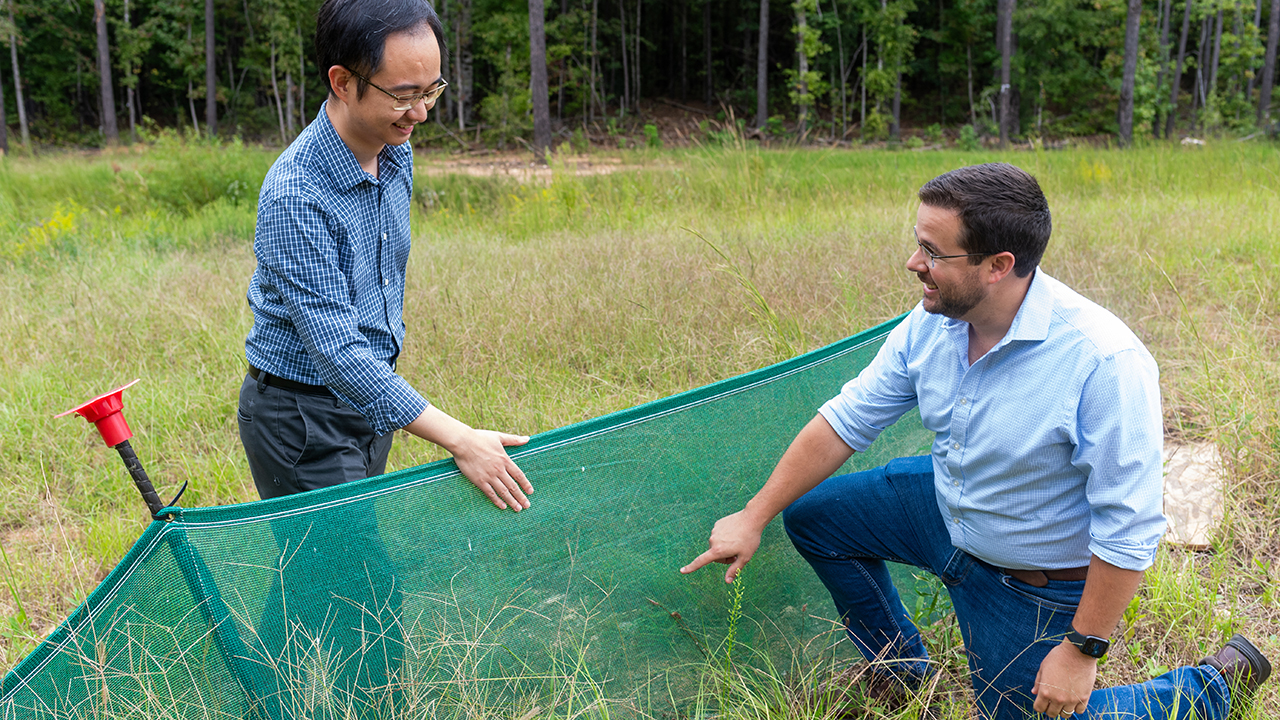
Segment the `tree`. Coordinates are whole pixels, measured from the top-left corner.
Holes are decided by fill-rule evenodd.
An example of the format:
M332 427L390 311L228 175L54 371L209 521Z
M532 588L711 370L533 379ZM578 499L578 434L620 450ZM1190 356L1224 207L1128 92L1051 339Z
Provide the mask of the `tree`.
M545 163L551 139L546 54L545 28L544 24L545 12L543 0L528 0L531 72L531 87L533 118L534 141L533 150L539 162Z
M1261 80L1259 101L1257 115L1257 122L1259 126L1270 129L1271 123L1270 105L1276 77L1277 47L1280 42L1280 0L1272 0L1270 8L1266 52Z
M1180 34L1178 54L1174 72L1171 78L1170 105L1169 114L1166 120L1165 138L1172 138L1175 130L1178 98L1186 53L1186 47L1189 31L1193 0L1184 0L1184 14Z
M808 23L809 12L817 13L818 7L818 0L795 0L792 6L796 13L796 25L792 28L796 36L798 63L798 71L788 72L792 79L791 99L798 109L798 133L802 139L807 131L807 116L816 96L822 95L826 89L826 84L822 79L821 73L811 68L811 63L817 56L830 50L830 47L821 41L819 30Z
M214 0L205 0L205 41L206 123L209 137L216 137L217 132L216 81L215 26Z
M999 140L1001 147L1006 147L1009 139L1010 119L1010 101L1012 49L1012 22L1017 0L999 0L997 15L997 46L1001 56L999 98Z
M115 110L110 57L110 49L107 31L104 0L94 0L94 17L97 35L98 64L100 79L100 92L103 132L108 146L118 145L119 139Z
M1164 79L1169 71L1170 56L1169 41L1169 29L1173 0L1159 0L1159 68L1157 73L1156 90L1156 96L1159 97ZM1156 115L1152 123L1153 136L1158 139L1162 128L1160 108L1157 108Z
M19 66L17 25L15 20L14 9L15 0L9 0L9 43L15 89L15 101L19 120L22 143L23 147L30 147L29 128Z
M1128 5L1125 30L1124 58L1119 107L1119 140L1122 147L1131 146L1133 138L1134 94L1135 77L1137 66L1140 23L1142 0L1128 0Z
M756 91L756 127L761 129L765 127L768 119L768 43L769 21L769 0L760 0L759 33L757 58Z

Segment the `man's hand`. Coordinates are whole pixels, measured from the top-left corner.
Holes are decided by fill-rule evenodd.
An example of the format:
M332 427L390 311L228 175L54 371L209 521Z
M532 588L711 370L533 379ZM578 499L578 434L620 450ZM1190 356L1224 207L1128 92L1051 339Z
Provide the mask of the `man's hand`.
M730 565L724 578L727 583L732 583L741 569L755 553L759 546L764 525L750 518L745 510L722 518L714 526L709 541L709 549L681 569L681 573L690 573L712 562L716 562Z
M471 430L451 451L459 470L500 509L510 508L517 512L531 507L525 493L533 493L533 487L524 474L506 453L504 447L524 445L530 439L526 436L518 436L489 430Z
M505 451L505 447L522 445L529 441L529 437L484 430L476 430L450 416L433 405L427 407L416 419L404 428L408 432L439 445L450 452L463 475L485 494L494 505L504 510L509 507L517 512L531 507L526 495L533 493L533 487L524 474Z
M1031 691L1036 698L1032 709L1050 718L1066 716L1085 711L1097 675L1097 660L1085 655L1070 643L1064 642L1056 646L1041 663Z

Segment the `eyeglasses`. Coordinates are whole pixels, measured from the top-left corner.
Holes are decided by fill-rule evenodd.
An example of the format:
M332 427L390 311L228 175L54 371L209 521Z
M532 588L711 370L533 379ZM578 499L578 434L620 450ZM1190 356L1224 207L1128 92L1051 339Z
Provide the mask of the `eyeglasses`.
M391 92L377 85L367 78L351 69L345 68L351 73L371 86L392 98L394 102L393 109L397 111L406 111L425 101L429 109L448 86L447 82L442 78L428 90L425 92L406 95L399 95Z
M937 260L966 257L988 257L991 253L977 253L944 255L936 255L923 245L919 238L915 227L913 225L913 234L920 249L929 259L929 267L934 269Z

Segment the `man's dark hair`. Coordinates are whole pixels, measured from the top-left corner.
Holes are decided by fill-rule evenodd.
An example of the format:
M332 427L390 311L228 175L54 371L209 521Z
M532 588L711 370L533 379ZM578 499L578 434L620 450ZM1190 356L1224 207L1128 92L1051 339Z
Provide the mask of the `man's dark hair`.
M429 27L439 47L443 67L446 59L446 48L443 25L431 4L425 0L326 0L317 14L315 41L317 62L327 89L332 92L328 72L333 65L342 66L366 78L372 77L381 67L386 38L390 35L402 32L415 33L421 31L424 25ZM357 77L357 98L362 98L368 86L363 79Z
M1046 247L1052 230L1051 216L1047 201L1035 178L1021 169L1006 163L991 163L957 169L932 179L919 190L918 196L923 204L955 211L961 220L962 232L959 241L965 253L977 253L992 255L1008 251L1016 257L1014 272L1019 277L1026 277L1038 265ZM983 259L974 256L969 262L976 265Z

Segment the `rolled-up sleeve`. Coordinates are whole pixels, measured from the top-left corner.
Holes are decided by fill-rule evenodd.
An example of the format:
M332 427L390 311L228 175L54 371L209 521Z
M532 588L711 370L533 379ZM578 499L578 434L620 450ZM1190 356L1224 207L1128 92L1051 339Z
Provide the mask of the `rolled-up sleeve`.
M1151 566L1166 523L1162 510L1162 456L1163 428L1157 366L1148 353L1138 349L1127 349L1101 359L1083 386L1078 409L1078 440L1072 463L1087 476L1086 492L1090 508L1090 553L1109 563L1128 570L1144 570Z
M859 375L845 384L840 393L822 406L819 412L848 446L859 453L865 451L884 430L917 405L916 388L909 374L907 360L909 351L911 315L893 329L873 360Z

